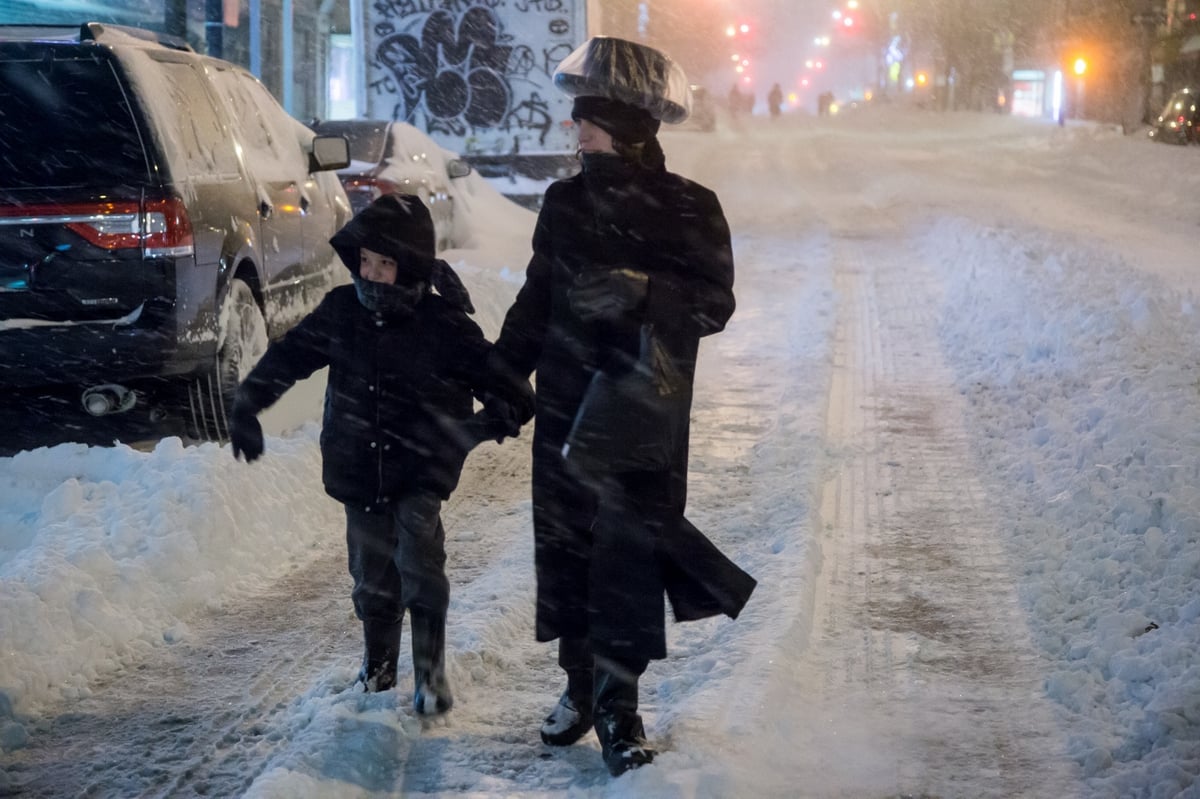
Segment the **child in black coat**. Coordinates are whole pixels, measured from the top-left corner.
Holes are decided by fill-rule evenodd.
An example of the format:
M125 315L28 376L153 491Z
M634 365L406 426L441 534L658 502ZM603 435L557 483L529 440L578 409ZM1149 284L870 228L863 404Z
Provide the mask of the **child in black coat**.
M345 505L353 605L364 629L365 653L360 679L367 691L387 690L395 686L403 616L407 608L411 624L415 711L421 714L444 713L453 703L444 668L444 642L449 593L440 507L457 485L467 452L483 440L514 436L533 411L533 392L527 380L501 375L488 368L490 344L468 314L474 312L466 288L446 263L435 258L435 234L429 211L417 196L385 195L358 214L330 242L353 277L353 284L333 288L314 311L269 348L238 389L230 423L233 454L253 462L265 448L257 414L277 401L294 383L327 366L329 370L320 440L325 491ZM474 398L482 400L484 410L474 413Z

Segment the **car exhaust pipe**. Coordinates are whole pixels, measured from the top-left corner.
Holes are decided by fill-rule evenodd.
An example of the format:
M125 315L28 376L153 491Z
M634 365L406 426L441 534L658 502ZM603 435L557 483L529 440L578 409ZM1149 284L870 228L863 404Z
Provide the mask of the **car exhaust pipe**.
M115 384L103 384L87 388L83 393L81 399L84 410L93 416L101 416L128 411L133 408L137 400L135 392L123 386Z

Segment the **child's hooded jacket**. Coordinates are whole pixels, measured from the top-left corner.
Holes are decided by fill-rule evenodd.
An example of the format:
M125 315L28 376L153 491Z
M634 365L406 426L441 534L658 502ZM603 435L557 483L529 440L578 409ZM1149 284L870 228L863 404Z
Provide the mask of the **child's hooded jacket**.
M435 258L430 213L416 197L386 195L361 212L330 240L357 284L361 246L393 258L399 263L398 283L421 277L441 293L429 292L408 312L369 311L353 284L332 288L318 307L271 347L239 387L236 406L256 413L276 402L294 383L327 366L329 370L320 440L325 490L337 500L375 511L404 492L421 487L447 498L457 484L467 451L480 440L501 435L488 418L473 419L473 398L493 393L485 363L490 347L479 326L467 316L472 304L465 288L447 264Z

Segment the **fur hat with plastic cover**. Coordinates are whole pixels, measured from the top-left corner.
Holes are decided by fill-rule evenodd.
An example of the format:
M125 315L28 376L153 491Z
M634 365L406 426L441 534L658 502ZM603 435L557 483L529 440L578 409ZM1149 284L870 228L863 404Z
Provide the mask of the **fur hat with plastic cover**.
M594 36L566 57L554 72L555 87L572 96L598 96L625 103L643 109L656 119L669 124L681 123L689 116L691 108L691 93L686 74L673 60L659 50L635 42L612 37Z

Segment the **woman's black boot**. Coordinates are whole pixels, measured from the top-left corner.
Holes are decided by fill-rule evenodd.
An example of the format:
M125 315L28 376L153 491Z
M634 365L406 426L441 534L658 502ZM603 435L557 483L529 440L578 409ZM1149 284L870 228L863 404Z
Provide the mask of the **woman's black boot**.
M567 673L567 686L554 708L545 719L540 730L541 738L545 744L553 746L568 746L574 744L592 727L593 683L594 676L591 650L586 638L559 638L559 664Z
M595 729L601 745L603 759L610 773L616 776L652 762L656 752L647 742L642 720L638 712L638 679L647 666L647 662L621 661L597 658L594 688L595 696L594 719Z

